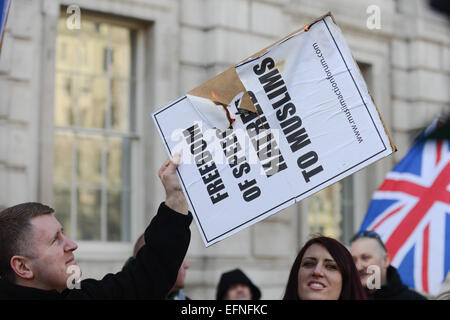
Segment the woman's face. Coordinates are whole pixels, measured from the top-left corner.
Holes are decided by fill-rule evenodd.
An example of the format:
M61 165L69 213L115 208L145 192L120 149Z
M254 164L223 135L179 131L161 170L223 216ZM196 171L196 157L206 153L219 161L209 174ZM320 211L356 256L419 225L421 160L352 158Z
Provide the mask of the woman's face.
M306 250L301 262L298 274L298 295L301 300L336 300L339 298L342 288L342 276L337 264L325 247L319 244L313 244Z

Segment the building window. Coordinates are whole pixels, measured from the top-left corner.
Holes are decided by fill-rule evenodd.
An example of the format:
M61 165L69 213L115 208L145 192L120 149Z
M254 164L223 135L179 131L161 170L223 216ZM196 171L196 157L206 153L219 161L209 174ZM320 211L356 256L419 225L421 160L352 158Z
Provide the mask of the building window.
M73 239L92 241L130 241L131 151L131 145L136 138L135 123L135 65L136 30L115 22L85 14L81 20L81 28L71 30L66 27L66 15L62 13L58 23L56 46L54 113L55 134L54 139L54 174L53 183L54 205L57 218L62 224L67 235Z
M319 234L331 237L345 242L352 232L353 218L352 219L353 209L353 188L352 177L350 176L326 188L311 196L308 206L308 222L310 234Z
M348 243L353 234L354 230L353 224L354 218L354 203L353 174L311 196L308 203L308 224L310 234L319 234L335 238L345 243ZM371 88L371 65L364 63L357 63L369 89Z

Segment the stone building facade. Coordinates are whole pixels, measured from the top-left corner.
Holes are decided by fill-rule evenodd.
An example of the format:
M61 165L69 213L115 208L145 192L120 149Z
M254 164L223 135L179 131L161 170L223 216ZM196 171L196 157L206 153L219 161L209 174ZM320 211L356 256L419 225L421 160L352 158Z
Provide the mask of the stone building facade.
M154 214L164 194L156 173L166 154L150 116L152 111L174 99L257 51L329 11L333 14L358 63L385 122L398 148L397 153L355 174L343 181L209 248L204 247L196 226L192 225L192 239L187 258L189 267L185 292L193 299L213 299L221 272L240 266L262 290L262 299L281 299L291 264L299 248L311 234L319 232L339 238L345 243L361 223L373 192L380 184L388 171L407 151L415 135L428 125L435 116L450 114L450 33L448 20L428 7L426 0L133 0L126 1L104 0L13 0L11 6L0 58L0 206L5 207L27 201L39 201L52 205L79 246L76 257L83 270L83 277L99 278L106 273L119 271L131 252L134 243ZM81 25L76 27L78 12Z

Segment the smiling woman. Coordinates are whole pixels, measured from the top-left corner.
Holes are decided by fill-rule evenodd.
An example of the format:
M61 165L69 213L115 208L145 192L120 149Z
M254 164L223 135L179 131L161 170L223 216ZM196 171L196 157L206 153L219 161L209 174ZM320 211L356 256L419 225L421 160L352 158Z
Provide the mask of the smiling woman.
M341 243L334 239L326 237L318 237L310 240L303 246L296 258L291 269L283 300L363 300L367 299L366 295L361 284L358 280L358 274L350 253Z

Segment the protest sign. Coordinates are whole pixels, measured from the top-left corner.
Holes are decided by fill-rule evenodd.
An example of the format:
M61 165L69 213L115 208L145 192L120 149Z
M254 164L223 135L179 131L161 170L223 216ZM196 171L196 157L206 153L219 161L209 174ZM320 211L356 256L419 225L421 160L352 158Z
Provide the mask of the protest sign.
M169 154L180 152L182 159L178 172L182 187L206 247L221 240L334 183L395 151L395 147L372 99L360 72L341 33L330 13L293 33L154 112L153 118Z

